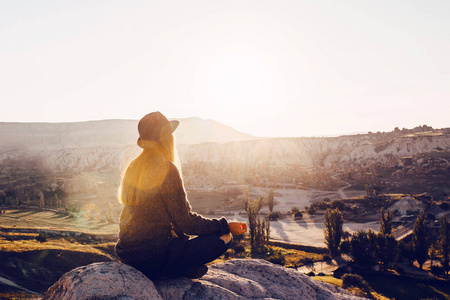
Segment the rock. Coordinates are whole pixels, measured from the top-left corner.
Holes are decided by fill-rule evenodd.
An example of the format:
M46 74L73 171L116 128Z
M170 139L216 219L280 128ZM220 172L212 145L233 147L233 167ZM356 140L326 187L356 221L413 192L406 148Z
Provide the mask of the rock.
M364 299L352 295L344 290L326 283L315 281L296 270L282 267L263 260L243 259L237 259L211 265L207 274L200 279L193 279L182 278L167 280L160 280L153 282L135 269L129 266L115 262L97 263L75 269L63 275L59 281L50 287L44 299L187 299L325 299Z
M66 273L53 285L49 289L43 299L61 300L68 299L143 299L162 299L158 293L152 281L140 272L132 267L127 265L116 262L102 262L76 268Z

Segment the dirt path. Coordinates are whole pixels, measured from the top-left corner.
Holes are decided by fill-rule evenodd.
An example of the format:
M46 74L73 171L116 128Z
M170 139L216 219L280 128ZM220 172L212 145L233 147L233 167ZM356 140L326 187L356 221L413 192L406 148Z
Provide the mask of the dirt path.
M341 181L346 184L346 186L339 188L338 191L337 191L340 197L340 199L344 199L348 198L344 190L350 187L351 185L351 184L342 180L338 178L336 178L340 175L342 175L342 173L338 173L331 176L333 179L337 179Z

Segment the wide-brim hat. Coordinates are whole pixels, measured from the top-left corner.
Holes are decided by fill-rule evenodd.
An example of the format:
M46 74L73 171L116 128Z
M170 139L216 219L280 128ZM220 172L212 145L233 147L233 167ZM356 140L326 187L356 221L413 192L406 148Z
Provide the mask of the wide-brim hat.
M169 121L163 114L158 111L145 115L139 122L138 125L139 138L138 141L138 145L142 148L142 141L154 141L160 143L161 139L173 133L179 125L179 121L175 120Z

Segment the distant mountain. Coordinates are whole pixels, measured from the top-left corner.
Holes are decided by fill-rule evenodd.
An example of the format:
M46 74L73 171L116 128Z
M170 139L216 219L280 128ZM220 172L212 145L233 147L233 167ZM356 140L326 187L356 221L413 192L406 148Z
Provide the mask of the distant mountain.
M450 129L435 130L429 127L419 127L409 130L396 130L386 133L367 134L324 138L259 138L239 132L229 127L214 121L197 118L180 119L180 125L176 132L179 152L182 164L202 162L223 170L230 167L249 168L287 167L291 166L336 168L341 170L354 166L376 163L398 165L401 157L436 151L450 151ZM22 164L27 161L33 166L33 161L39 161L40 165L52 170L69 170L80 171L87 170L122 169L124 165L139 153L141 149L136 146L138 120L107 120L75 123L0 123L0 166L8 159Z
M138 137L137 126L139 120L103 120L101 121L96 121L65 123L0 123L0 152L7 150L29 150L36 151L80 148L101 147L118 147L135 144ZM179 126L175 133L178 144L195 144L209 142L224 143L234 141L239 141L256 139L256 137L240 132L232 128L212 120L205 120L198 118L181 118Z
M257 137L244 133L238 131L230 127L210 119L206 120L199 118L183 118L181 119L176 119L180 121L180 125L175 132L176 139L178 144L198 144L207 142L220 143L225 143L239 141L245 141L258 139Z

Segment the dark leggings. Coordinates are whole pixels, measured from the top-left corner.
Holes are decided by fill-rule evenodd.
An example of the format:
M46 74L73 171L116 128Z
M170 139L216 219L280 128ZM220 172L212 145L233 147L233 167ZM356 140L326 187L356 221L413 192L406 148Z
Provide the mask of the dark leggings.
M210 235L200 236L194 238L186 241L177 259L176 259L167 273L168 277L176 277L182 275L184 271L201 266L216 259L230 248L231 241L227 244L220 238L220 234L215 233Z

